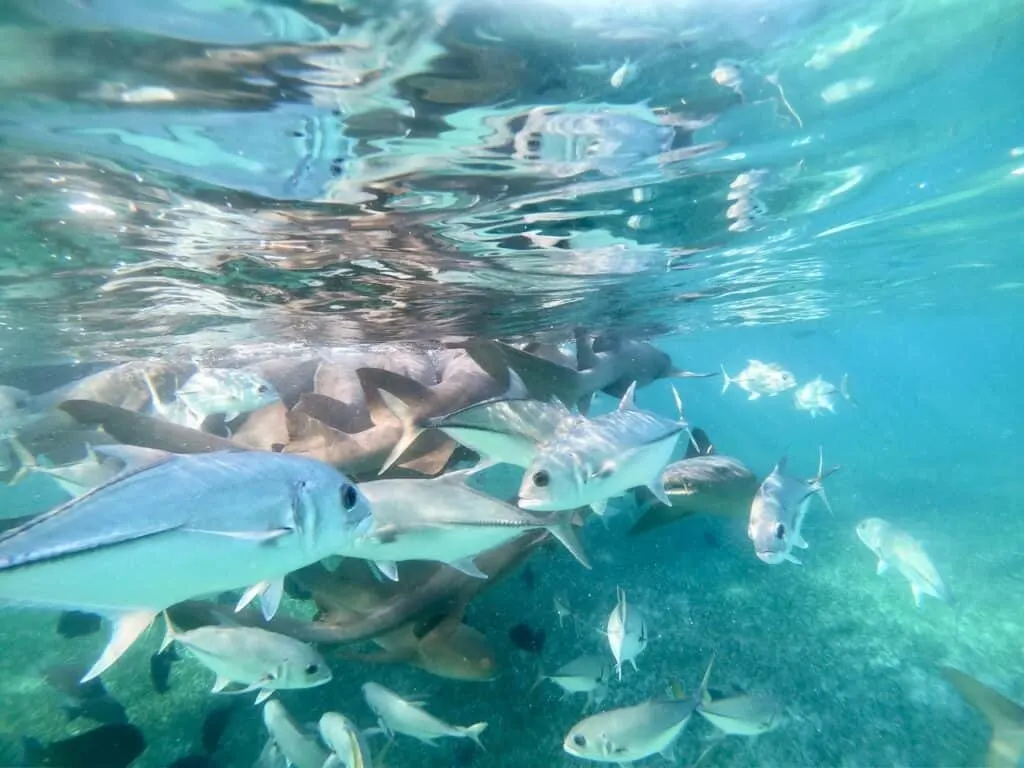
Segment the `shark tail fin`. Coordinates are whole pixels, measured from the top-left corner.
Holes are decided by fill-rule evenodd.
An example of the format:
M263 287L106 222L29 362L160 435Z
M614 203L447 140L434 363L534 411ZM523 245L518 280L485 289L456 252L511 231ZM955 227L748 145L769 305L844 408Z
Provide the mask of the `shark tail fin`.
M992 728L992 733L989 745L988 757L985 764L989 768L1012 768L1019 765L1024 757L1024 737L1021 732L1024 728L1024 708L1006 697L967 674L957 669L945 666L940 668L943 675L965 700L981 712L989 722Z

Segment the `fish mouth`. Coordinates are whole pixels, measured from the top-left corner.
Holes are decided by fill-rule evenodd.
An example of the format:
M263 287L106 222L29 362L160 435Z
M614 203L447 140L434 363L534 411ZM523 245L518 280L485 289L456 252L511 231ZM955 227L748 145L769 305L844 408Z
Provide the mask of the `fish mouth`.
M767 551L757 551L756 554L759 559L768 564L779 564L783 562L785 558L785 552Z

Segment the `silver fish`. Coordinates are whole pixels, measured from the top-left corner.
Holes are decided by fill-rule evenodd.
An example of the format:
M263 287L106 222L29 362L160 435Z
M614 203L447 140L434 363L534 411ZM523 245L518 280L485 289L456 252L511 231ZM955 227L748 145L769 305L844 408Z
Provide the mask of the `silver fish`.
M622 664L627 661L633 665L634 670L639 671L635 659L646 649L648 642L648 632L646 622L640 611L627 603L624 590L617 586L617 603L608 618L606 632L610 648L615 659L615 667L618 680L622 679Z
M835 467L825 471L823 467L823 453L819 450L819 467L817 476L807 481L794 478L785 474L786 458L781 459L771 474L763 481L752 502L748 527L748 537L753 541L756 555L767 564L778 564L785 561L802 564L792 553L793 546L806 549L808 545L801 535L801 528L812 496L818 495L831 513L831 509L822 482L839 468Z
M697 693L691 698L660 698L650 700L638 705L607 711L588 717L573 726L564 739L563 748L569 754L590 761L623 765L657 754L663 755L666 759L673 760L674 745L688 723L697 706L703 700L711 667L710 662Z
M472 405L444 416L423 420L422 426L440 430L461 444L479 454L486 465L506 463L525 468L530 465L537 448L578 417L559 402L546 402L529 399L495 399Z
M122 446L97 448L125 460L130 468L106 484L0 536L0 600L32 603L59 609L76 609L105 615L114 622L113 638L85 679L97 676L114 663L161 611L186 599L253 585L247 596L261 595L265 614L272 617L280 600L285 574L331 555L347 553L353 540L372 523L368 501L346 477L324 464L300 457L258 452L223 452L185 456Z
M281 702L276 699L270 699L264 704L263 720L273 742L292 768L322 768L331 754L319 744L315 735L300 727Z
M222 413L225 421L231 421L241 414L256 410L277 401L280 397L272 385L256 373L244 370L210 368L200 370L188 379L176 394L200 424L209 416Z
M769 696L757 694L744 694L725 698L713 699L707 695L696 711L721 731L729 735L756 736L774 730L782 721L782 710L778 702Z
M723 365L721 369L723 376L722 394L726 392L731 384L735 384L740 388L749 393L749 400L756 400L765 395L773 397L796 386L797 382L793 374L775 363L764 363L758 360L750 359L747 367L734 377L729 376Z
M428 744L433 744L439 737L470 738L482 748L480 736L487 727L487 722L480 722L466 727L450 725L428 713L419 705L374 682L367 682L361 688L368 706L378 718L381 728L390 735L400 733L410 736Z
M952 603L953 596L919 541L886 520L877 517L861 520L856 527L856 532L861 541L878 557L877 572L880 576L893 566L910 584L915 604L920 608L922 595L929 595L947 603Z
M312 646L289 637L255 627L233 626L205 626L184 632L177 631L169 617L165 615L167 631L161 650L176 642L183 646L205 666L217 675L211 692L219 693L235 682L246 687L237 693L259 691L255 704L260 704L277 690L310 688L328 683L332 678L332 671L321 654Z
M545 680L553 682L563 690L564 694L563 698L576 693L584 693L588 695L584 710L603 699L610 676L610 666L605 657L589 654L577 658L565 664L553 673L548 675L541 673L534 685L535 687Z
M537 515L489 496L467 485L468 472L461 471L426 480L393 479L364 482L359 487L374 509L373 524L355 545L356 556L378 562L386 574L393 575L393 562L407 560L432 560L444 562L469 575L486 578L473 561L474 557L515 538L527 530L546 528L586 567L590 567L567 514Z
M646 486L664 504L671 505L662 485L662 472L669 461L681 434L689 428L686 422L673 420L635 408L632 386L623 397L618 410L593 419L581 419L560 432L551 440L539 447L525 474L519 490L519 505L525 509L540 511L564 510L589 505L600 515L604 513L608 499L640 486Z
M814 419L821 411L835 412L835 407L840 398L855 404L848 391L848 375L844 374L839 387L823 380L820 376L798 388L794 395L795 406L798 410L807 411Z
M331 755L323 765L323 768L373 768L373 761L369 746L360 730L346 717L336 712L326 712L319 720L319 730L322 740L331 750Z

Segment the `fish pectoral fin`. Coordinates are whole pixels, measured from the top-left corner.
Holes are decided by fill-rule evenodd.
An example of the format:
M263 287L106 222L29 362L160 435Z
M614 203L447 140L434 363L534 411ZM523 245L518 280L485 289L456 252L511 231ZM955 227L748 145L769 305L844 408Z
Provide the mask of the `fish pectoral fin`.
M877 564L876 569L876 574L881 575L888 571L889 567L889 563L883 559L880 558Z
M549 527L548 530L569 552L582 566L588 569L592 569L592 566L587 555L571 522L563 522Z
M791 553L787 553L784 559L797 565L802 565L802 561L797 558Z
M803 549L807 549L809 546L805 539L799 533L795 533L791 538L793 546Z
M587 480L600 479L606 479L614 474L618 464L613 460L610 459L595 467L590 467L587 472Z
M265 587L260 596L261 612L265 620L269 622L276 614L280 605L284 591L284 577L267 581Z
M268 688L262 688L257 696L255 700L254 705L260 705L274 694L274 689Z
M219 693L224 692L227 687L233 682L229 679L218 675L211 689L211 693Z
M478 568L471 557L465 557L447 563L448 565L465 574L476 578L487 579L487 575Z
M369 562L376 573L393 582L399 582L399 576L396 562L383 560L374 560Z
M670 507L672 506L672 502L665 490L663 481L660 471L656 478L649 482L646 486L657 499L664 505Z
M143 610L135 612L123 614L112 619L114 625L111 637L100 658L89 670L81 680L82 684L99 676L117 661L124 653L152 623L159 611L153 611Z
M242 531L223 531L206 529L186 528L182 528L183 532L192 533L214 535L240 540L259 542L265 542L272 541L294 532L293 528L282 527L268 530Z
M759 399L761 396L761 394L757 392L751 392L748 397L748 401L753 401Z

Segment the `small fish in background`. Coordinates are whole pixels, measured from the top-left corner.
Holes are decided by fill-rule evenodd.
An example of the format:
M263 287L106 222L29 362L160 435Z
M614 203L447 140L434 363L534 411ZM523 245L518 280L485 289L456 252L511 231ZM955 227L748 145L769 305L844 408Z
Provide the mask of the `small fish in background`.
M533 686L532 690L546 680L555 683L563 690L563 699L577 693L587 693L587 700L584 706L584 711L601 702L607 693L608 684L610 680L611 666L603 656L588 654L568 662L551 674L544 674L543 669L539 670L538 677Z
M637 672L636 658L646 649L648 642L648 632L646 622L640 611L627 603L625 592L617 586L617 603L608 618L606 633L611 651L614 658L617 678L622 680L622 664L629 661Z
M390 736L400 733L410 736L431 745L438 739L444 737L472 739L482 750L484 745L480 742L480 736L487 727L487 722L480 722L466 727L449 725L425 711L420 705L413 701L403 698L394 692L374 682L367 682L361 688L367 704L377 717L381 728Z
M964 672L949 666L941 666L940 671L944 677L968 703L981 712L988 721L992 730L985 764L986 768L1019 768L1024 758L1024 707Z
M200 370L191 376L177 391L176 395L194 416L196 424L201 424L211 415L223 415L225 422L230 422L242 414L260 409L279 400L279 395L270 383L254 372L235 369L219 369L209 368Z
M779 100L798 127L803 128L802 120L788 100L781 84L779 73L771 73L767 75L762 75L757 66L752 63L741 62L734 60L722 59L717 62L710 75L712 80L719 85L734 91L740 99L740 103L747 103L745 88L748 81L748 75L759 78L773 86L778 92ZM767 99L763 99L752 103L761 103Z
M59 617L57 627L58 634L65 638L74 638L87 636L100 631L102 620L98 614L72 610L62 612Z
M731 384L735 384L741 389L749 393L749 400L757 400L763 395L773 397L796 386L797 382L793 374L776 363L766 363L751 358L748 362L747 367L734 377L730 377L722 365L723 382L722 393L726 392Z
M166 648L173 642L179 643L217 676L211 692L218 693L234 682L246 686L236 693L259 691L255 704L262 703L277 690L310 688L328 683L332 678L332 672L322 655L312 646L287 636L254 627L228 626L207 626L183 632L176 630L166 614L167 633L162 648Z
M169 679L173 663L181 660L173 646L169 646L152 654L150 658L150 679L154 689L160 695L167 693L170 689Z
M141 730L136 726L126 723L104 725L75 736L44 745L33 739L25 739L25 764L35 766L53 766L61 768L128 768L145 750L147 745Z
M332 752L327 761L323 764L323 768L373 768L374 764L370 749L362 733L349 719L337 712L326 712L319 720L318 727L323 742Z
M80 682L88 667L81 665L70 664L48 668L44 673L43 677L54 689L61 693L64 700L61 708L72 721L82 716L100 723L115 724L128 722L128 716L122 704L109 694L101 680L97 678L84 683Z
M577 618L574 612L572 611L564 597L557 595L553 597L553 607L559 621L559 627L563 629L566 618L570 619L575 627Z
M276 768L280 763L280 757L284 757L284 765L294 768L322 768L331 754L319 744L315 729L307 730L300 726L280 701L271 698L263 707L263 720L273 746L266 745L256 764L262 768Z
M658 754L674 763L674 745L688 724L697 707L704 698L712 664L709 664L701 684L692 698L655 698L637 705L603 712L588 717L573 726L564 739L563 748L569 755L600 763L614 763L622 766Z
M929 595L948 604L953 603L953 595L942 579L920 542L904 531L884 519L875 517L862 520L856 526L857 537L879 558L876 571L880 576L893 566L909 582L916 607L920 607L923 595Z
M748 536L754 544L756 556L766 563L773 565L788 561L798 565L802 562L792 554L793 547L805 549L809 546L802 536L801 530L812 496L818 495L831 514L831 509L822 482L840 468L835 466L826 471L823 467L823 452L820 448L818 474L809 480L800 480L786 474L786 458L781 459L771 474L762 482L751 505L748 529Z
M838 387L822 379L821 375L799 387L794 394L795 407L799 410L809 412L813 419L822 411L827 411L834 414L836 405L840 398L856 406L856 402L850 396L848 388L848 374L844 374Z
M638 66L627 57L624 62L612 75L609 82L612 87L618 89L635 77L638 71Z
M744 78L744 65L740 62L727 59L720 59L716 63L710 74L711 79L717 84L733 91L740 97L741 101L746 100L743 92Z
M513 644L518 648L527 652L540 654L543 650L546 637L543 629L534 630L527 624L521 623L514 626L509 630L508 635Z
M761 694L742 694L728 697L712 698L709 692L705 692L704 700L697 706L697 712L724 734L753 737L772 731L782 723L782 708L776 700L769 696Z

